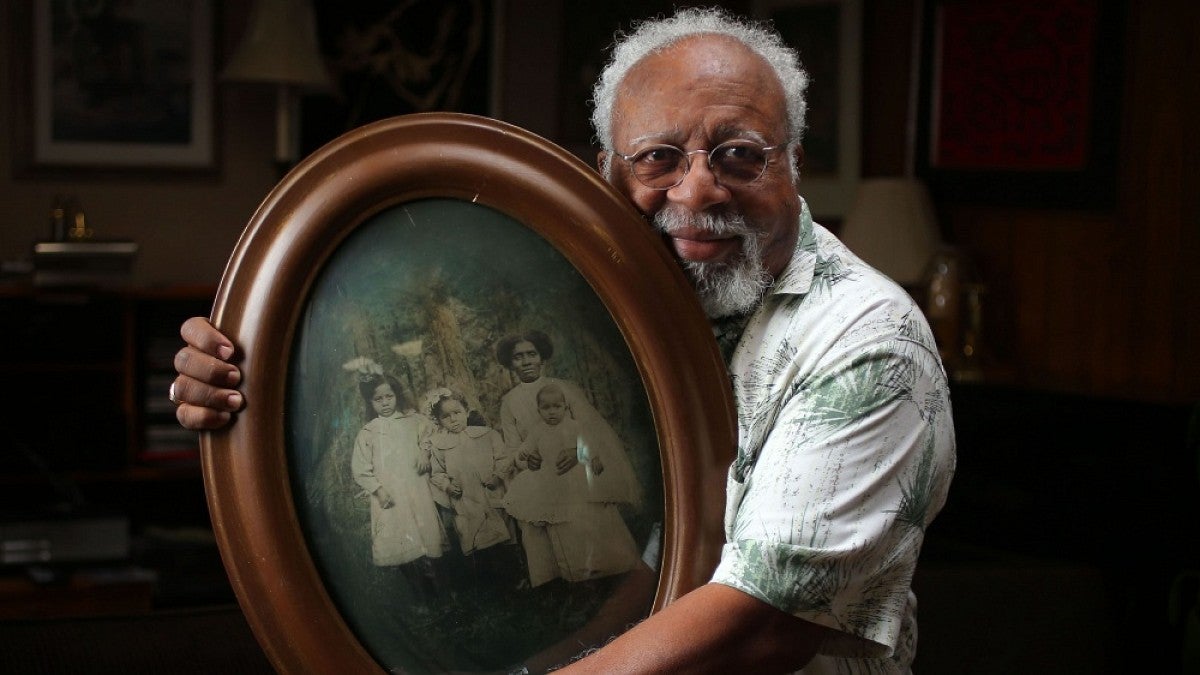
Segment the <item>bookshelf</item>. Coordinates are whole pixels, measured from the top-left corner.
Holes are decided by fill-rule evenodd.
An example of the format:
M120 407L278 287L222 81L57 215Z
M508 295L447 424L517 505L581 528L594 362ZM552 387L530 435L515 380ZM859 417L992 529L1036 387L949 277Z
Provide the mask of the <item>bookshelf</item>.
M191 463L198 467L198 448L195 434L179 428L166 392L173 375L173 355L182 345L177 329L188 316L209 314L215 289L205 286L126 290L40 289L18 286L0 288L0 334L5 348L0 353L0 373L17 386L3 414L11 448L0 460L0 480L9 483L47 471L86 480L88 474L109 475L124 473L144 476L147 469Z
M195 286L146 289L71 289L14 285L0 287L0 374L13 386L0 415L6 435L0 454L0 534L6 551L22 552L0 558L0 582L38 589L30 602L43 603L47 611L83 611L53 602L49 590L74 583L79 574L104 577L150 572L154 607L230 598L211 533L201 474L197 434L179 428L166 392L173 377L173 356L183 344L177 331L186 317L209 314L215 287ZM85 546L102 527L114 533L96 546ZM49 584L34 579L49 574Z

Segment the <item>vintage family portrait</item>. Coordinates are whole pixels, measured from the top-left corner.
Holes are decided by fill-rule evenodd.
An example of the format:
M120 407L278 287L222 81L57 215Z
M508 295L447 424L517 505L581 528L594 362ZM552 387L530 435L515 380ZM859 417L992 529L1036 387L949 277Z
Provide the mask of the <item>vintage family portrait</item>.
M361 224L339 247L317 276L295 334L285 422L293 496L313 559L346 622L383 667L408 671L509 671L533 655L550 653L579 630L610 637L648 613L654 597L663 519L662 467L654 425L637 367L611 315L583 277L547 241L499 211L464 200L421 199L387 208Z

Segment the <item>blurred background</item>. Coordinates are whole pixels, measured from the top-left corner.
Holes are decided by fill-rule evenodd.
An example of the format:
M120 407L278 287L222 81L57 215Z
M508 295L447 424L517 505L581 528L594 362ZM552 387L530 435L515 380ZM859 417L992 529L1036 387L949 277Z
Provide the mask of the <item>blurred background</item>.
M916 583L922 602L918 672L1197 672L1200 493L1196 412L1200 394L1200 142L1197 138L1200 8L1189 0L754 0L720 5L775 22L813 75L801 190L817 219L915 295L933 323L952 380L960 463L949 504L931 529ZM138 653L120 636L222 634L201 649L221 667L266 667L236 607L213 541L194 436L178 429L165 396L182 318L208 313L228 255L258 204L288 169L340 133L395 114L448 109L497 117L549 138L591 165L596 149L588 123L590 90L615 31L678 3L653 1L567 2L560 0L259 1L195 0L181 3L0 0L0 370L11 384L0 451L0 645L0 669L49 672L46 653Z

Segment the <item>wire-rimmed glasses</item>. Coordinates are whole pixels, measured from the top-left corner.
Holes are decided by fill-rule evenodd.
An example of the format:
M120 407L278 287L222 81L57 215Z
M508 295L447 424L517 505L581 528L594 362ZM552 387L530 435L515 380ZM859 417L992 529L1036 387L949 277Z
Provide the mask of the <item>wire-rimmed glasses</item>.
M711 149L686 151L676 146L665 144L651 145L630 155L615 153L629 164L631 171L638 181L647 187L658 190L668 190L682 183L691 167L692 155L703 153L707 155L707 162L718 183L727 187L747 185L759 179L763 174L769 161L769 152L784 146L779 145L765 146L748 140L734 139L722 143Z

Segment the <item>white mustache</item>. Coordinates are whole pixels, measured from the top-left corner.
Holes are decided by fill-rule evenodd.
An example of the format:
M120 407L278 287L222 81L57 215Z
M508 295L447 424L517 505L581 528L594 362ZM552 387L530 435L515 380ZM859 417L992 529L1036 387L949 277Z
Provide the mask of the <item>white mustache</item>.
M656 213L653 219L654 225L659 231L669 235L682 229L687 228L708 232L720 236L747 236L754 233L741 214L704 212L692 213L677 207L667 207Z

